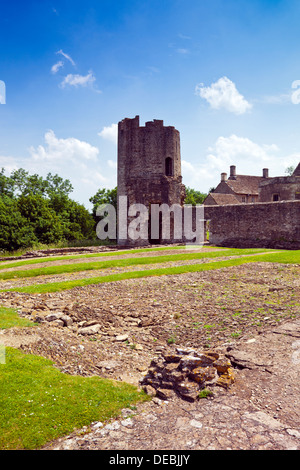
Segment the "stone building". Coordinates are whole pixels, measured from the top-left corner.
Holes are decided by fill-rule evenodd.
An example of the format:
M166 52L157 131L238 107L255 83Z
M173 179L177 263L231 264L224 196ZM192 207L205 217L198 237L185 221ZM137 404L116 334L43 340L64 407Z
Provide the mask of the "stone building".
M226 173L222 173L220 182L214 191L209 194L201 207L203 213L193 209L191 237L186 228L185 187L182 183L181 169L180 134L173 126L165 126L162 120L147 121L145 126L140 126L139 115L132 119L126 118L118 123L118 229L118 245L138 246L150 244L185 242L193 241L194 233L205 235L207 226L209 231L209 242L219 246L300 249L300 162L291 176L270 178L268 169L263 169L262 176L240 175L236 173L236 167L232 165L228 179ZM159 209L159 223L153 223L154 206L167 207L170 230L168 239L164 236L165 218ZM184 212L184 228L179 237L175 226L182 225L182 221L178 224L173 206ZM132 233L139 235L133 238Z
M285 176L270 178L267 180L260 183L259 192L259 198L260 202L272 202L279 201L300 200L300 162L297 167L291 176Z
M204 202L204 205L222 205L246 203L254 203L259 201L259 188L261 183L269 180L269 173L268 169L263 169L262 176L240 175L236 173L236 166L232 165L230 168L230 175L227 179L227 173L222 173L220 182L213 192L208 195Z
M152 204L167 204L170 208L174 203L183 207L185 195L185 188L182 183L181 166L180 133L172 126L164 126L163 120L154 120L150 122L146 122L145 126L140 126L139 115L132 119L126 118L118 123L118 180L117 184L118 190L118 245L135 245L151 243L162 243L161 226L159 230L158 238L152 239L151 230L151 214L149 214L148 225L148 240L132 240L127 230L134 214L127 213L129 208L136 204L141 204L150 209ZM171 219L171 241L173 241L172 234L172 216Z
M228 205L246 203L269 202L295 200L300 199L300 162L291 176L269 177L269 169L263 169L262 176L241 175L237 175L235 166L230 166L230 175L228 179L226 173L221 173L221 180L215 190L208 195L204 202L204 205Z

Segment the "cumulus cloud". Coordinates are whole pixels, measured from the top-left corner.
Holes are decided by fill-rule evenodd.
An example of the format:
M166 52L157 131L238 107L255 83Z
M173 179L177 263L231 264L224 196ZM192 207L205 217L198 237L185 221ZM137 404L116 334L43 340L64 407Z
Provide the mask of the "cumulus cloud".
M63 88L68 85L71 86L77 87L81 86L85 87L88 86L93 85L96 79L92 72L89 72L88 74L84 76L79 74L68 74L61 83L61 87Z
M117 143L118 131L118 125L114 123L110 126L104 127L98 134L99 136L116 144Z
M230 137L226 137L220 136L217 140L214 146L208 149L209 153L207 156L207 160L211 168L215 168L219 170L225 170L230 165L234 164L238 161L245 169L249 168L251 175L253 171L253 165L257 166L272 161L276 153L279 149L275 144L267 145L260 145L244 137L239 137L235 135L231 135ZM261 171L259 167L257 171Z
M32 147L29 150L31 155L34 160L52 161L73 162L73 163L86 160L96 161L99 154L99 149L86 142L77 139L72 137L64 139L60 138L57 138L53 130L50 130L45 133L45 146L40 145L36 148Z
M286 157L280 156L280 150L276 144L259 144L246 137L240 137L233 134L228 137L220 136L212 146L208 148L204 160L194 163L182 160L182 172L185 185L207 192L210 187L218 185L221 172L229 172L230 165L236 165L238 174L244 174L261 176L263 168L270 168L270 176L283 175L287 166L294 164L297 160L297 155Z
M235 84L231 80L226 77L222 77L216 82L211 84L211 86L205 87L202 83L197 85L195 91L196 94L207 101L213 109L219 109L223 108L230 112L234 113L238 115L243 114L251 109L252 105L241 95L237 89Z
M98 148L85 141L73 137L59 138L52 129L44 134L43 142L39 145L29 147L27 156L18 157L14 156L6 156L0 155L0 168L5 168L7 173L22 167L31 174L36 173L41 176L46 177L48 173L57 174L65 179L69 179L74 187L74 191L71 195L72 198L90 208L91 204L88 199L95 194L101 188L112 188L116 186L116 166L112 161L104 160L101 156Z

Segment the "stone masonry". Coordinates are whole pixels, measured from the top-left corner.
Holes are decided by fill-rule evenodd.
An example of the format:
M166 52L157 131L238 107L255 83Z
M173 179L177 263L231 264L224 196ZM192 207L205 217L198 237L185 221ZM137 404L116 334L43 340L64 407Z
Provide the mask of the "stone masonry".
M143 128L139 123L139 115L132 119L127 118L118 123L118 215L124 210L120 206L120 196L127 196L127 209L134 204L142 204L150 209L150 204L166 204L170 206L176 204L183 206L185 195L185 188L182 182L181 170L180 133L173 126L164 126L162 120L156 120L146 123ZM123 231L125 233L119 232L118 245L132 245L145 244L145 240L131 240L127 233ZM149 222L149 242L151 242L151 228ZM128 216L127 227L132 219ZM161 236L155 243L161 243Z

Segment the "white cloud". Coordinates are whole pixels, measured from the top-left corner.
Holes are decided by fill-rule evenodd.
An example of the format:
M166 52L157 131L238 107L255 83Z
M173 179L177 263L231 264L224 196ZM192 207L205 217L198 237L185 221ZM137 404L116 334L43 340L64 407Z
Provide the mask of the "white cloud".
M39 145L36 149L31 146L29 150L33 160L53 162L57 161L64 162L76 162L88 160L96 161L99 154L99 150L88 143L72 137L64 139L58 139L52 129L45 133L45 146Z
M68 74L61 83L61 87L63 88L67 85L73 86L77 88L78 86L82 86L84 87L88 86L93 85L96 79L92 72L89 72L87 75L83 76L84 75L74 74Z
M217 82L213 83L208 87L204 87L203 84L199 84L196 86L195 93L205 100L210 104L213 109L219 109L223 108L230 112L240 115L250 110L252 106L238 91L235 84L231 80L226 77L221 77Z
M114 123L110 126L104 127L98 134L99 136L116 144L117 143L118 133L118 125Z
M102 159L98 148L85 141L72 137L62 138L58 138L53 130L49 130L44 135L44 140L41 145L31 146L26 157L0 156L0 168L4 167L7 173L22 167L31 174L36 173L41 176L46 177L48 173L57 174L65 179L69 179L74 188L74 192L71 193L70 197L90 208L89 198L95 194L101 188L112 188L116 186L116 171L114 167L113 160L109 161Z
M56 74L60 68L62 68L64 64L62 61L59 61L51 67L51 72L54 74Z
M63 52L63 50L60 50L56 52L56 54L60 54L64 57L74 66L76 65L74 61L71 56Z
M270 176L284 175L286 167L290 165L295 165L297 158L296 154L290 157L282 158L280 155L279 148L274 144L266 145L264 144L260 145L245 137L239 137L234 134L228 137L219 136L214 145L208 148L204 161L195 163L182 160L182 165L183 181L186 185L205 192L211 187L217 185L220 180L220 174L223 172L229 173L230 165L236 165L237 170L237 174L255 175L260 176L263 168L269 168L270 172Z
M215 168L221 171L226 171L226 168L236 163L241 167L251 171L246 174L253 174L254 168L260 172L261 170L260 166L265 163L270 162L274 159L274 153L278 152L278 148L275 144L269 145L260 145L247 138L232 135L229 137L220 136L217 140L214 146L209 148L208 151L210 152L207 156L208 163L211 168Z

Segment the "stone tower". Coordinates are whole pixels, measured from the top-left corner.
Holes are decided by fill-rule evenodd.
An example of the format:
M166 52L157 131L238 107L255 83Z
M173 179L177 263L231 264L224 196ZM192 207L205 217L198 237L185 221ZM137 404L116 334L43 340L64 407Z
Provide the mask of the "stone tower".
M162 120L156 120L146 123L144 127L140 126L139 115L132 119L127 118L118 123L118 192L118 214L121 214L120 203L120 196L127 196L127 209L133 204L142 204L151 210L151 204L166 204L170 207L174 204L183 206L185 195L185 188L182 183L181 168L180 133L172 126L165 127ZM122 224L118 239L119 245L137 245L151 243L159 243L163 242L160 234L159 239L151 240L151 228L149 215L148 236L148 242L130 239L124 230L124 224L125 218L122 219ZM127 226L131 219L127 217ZM173 238L167 242L174 242Z

